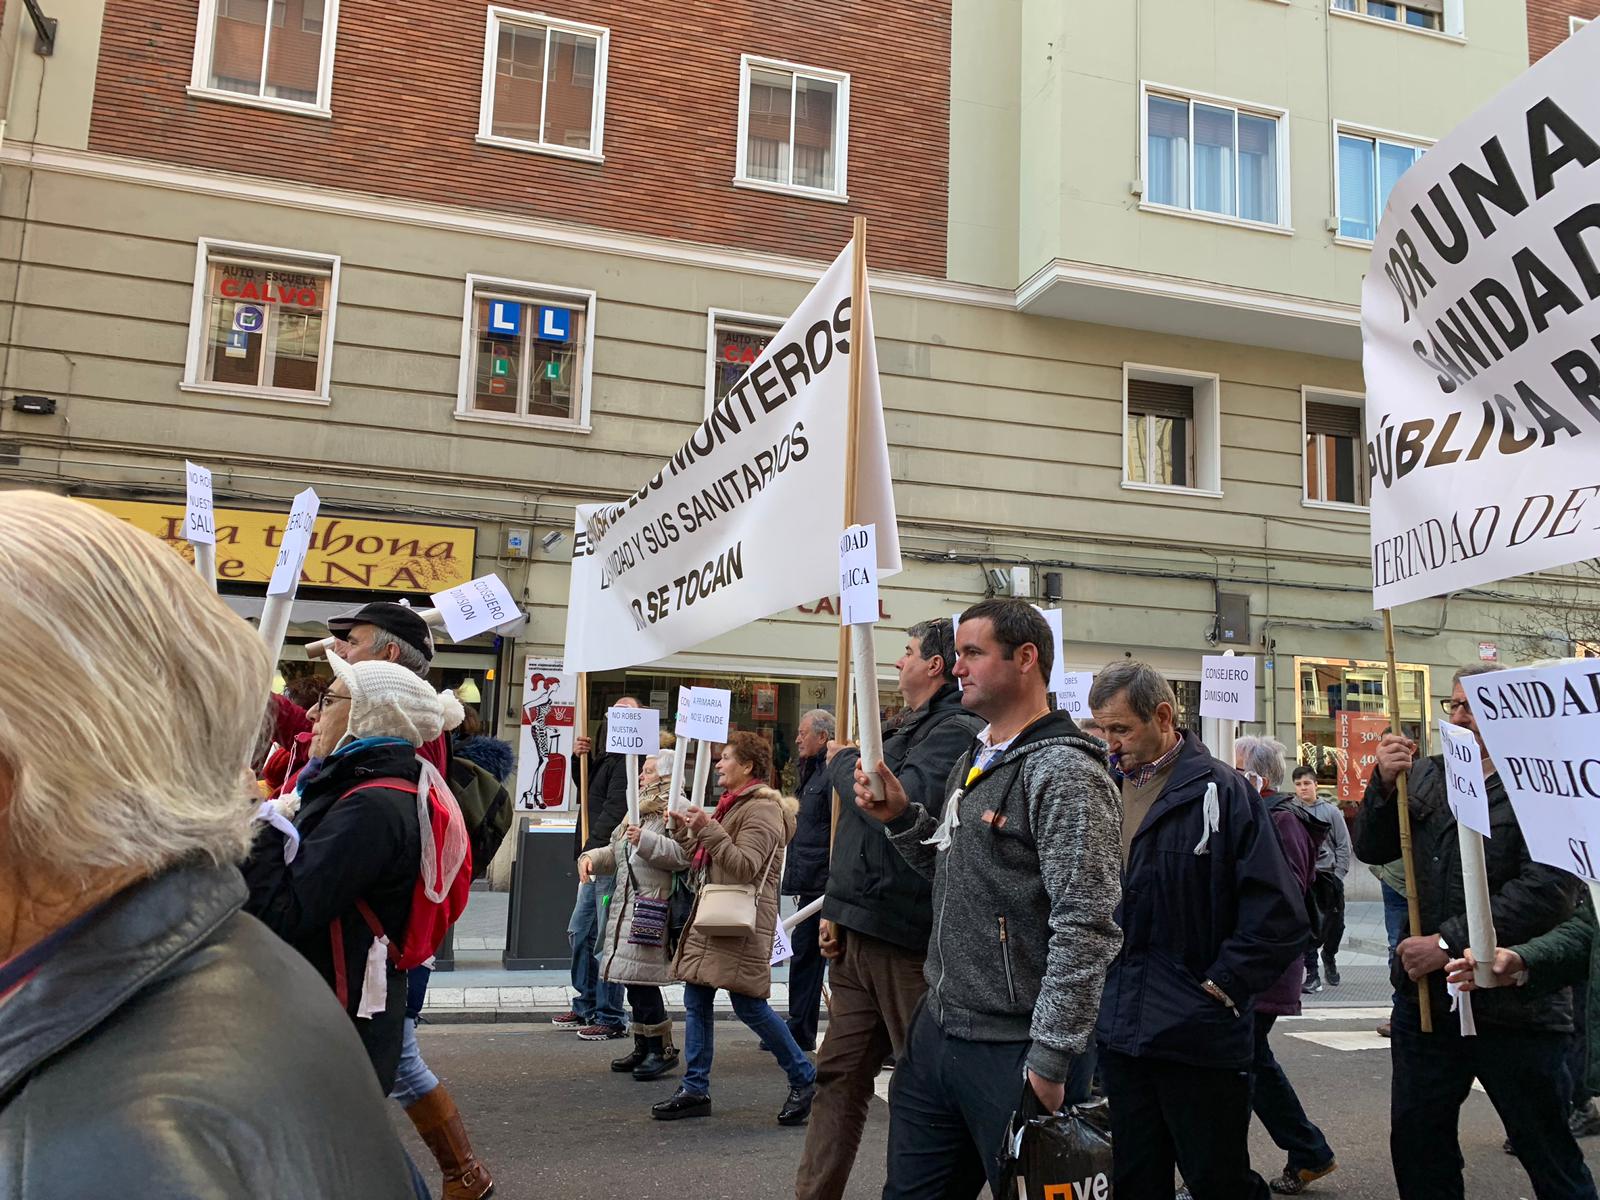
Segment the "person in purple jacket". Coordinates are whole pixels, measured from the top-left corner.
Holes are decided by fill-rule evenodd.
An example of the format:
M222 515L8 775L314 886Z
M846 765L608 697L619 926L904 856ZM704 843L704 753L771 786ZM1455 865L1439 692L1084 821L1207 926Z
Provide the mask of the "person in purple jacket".
M1274 1194L1295 1195L1305 1192L1307 1185L1337 1169L1334 1155L1322 1131L1308 1118L1294 1089L1272 1051L1269 1036L1277 1017L1300 1015L1305 964L1303 959L1292 962L1278 981L1256 997L1252 1081L1252 1111L1288 1159L1282 1173L1267 1184ZM1286 770L1285 747L1273 738L1241 737L1235 743L1235 765L1263 797L1291 873L1308 896L1315 878L1318 848L1331 832L1328 824L1296 801L1292 793L1280 792Z

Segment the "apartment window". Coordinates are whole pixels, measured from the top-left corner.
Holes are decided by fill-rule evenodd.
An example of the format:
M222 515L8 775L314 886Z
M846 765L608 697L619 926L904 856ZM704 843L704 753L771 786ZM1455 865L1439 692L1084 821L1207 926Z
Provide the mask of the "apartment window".
M479 138L488 143L598 161L602 158L606 66L609 30L501 8L489 8Z
M1219 451L1218 381L1216 376L1128 364L1124 370L1125 423L1125 486L1191 490L1216 494L1220 488Z
M201 0L191 93L251 104L329 115L334 38L338 0Z
M1569 36L1575 35L1581 29L1590 23L1591 19L1583 18L1576 16L1569 16Z
M1305 499L1309 502L1366 507L1369 500L1368 478L1364 453L1363 422L1363 398L1357 394L1318 392L1307 389L1303 393L1303 410L1305 453Z
M726 397L744 376L781 326L781 319L749 314L714 310L710 311L706 401L706 415Z
M339 264L337 257L200 241L184 385L202 390L247 392L287 399L326 402Z
M1377 135L1337 129L1338 222L1340 237L1370 242L1375 238L1376 230L1393 188L1400 178L1423 154L1426 146Z
M462 371L458 415L587 429L593 339L594 293L483 277L468 277Z
M1351 13L1391 22L1415 29L1461 34L1461 0L1331 0L1332 11Z
M849 87L849 75L837 72L745 56L741 57L741 99L735 183L837 199L845 199Z
M1286 225L1286 155L1283 145L1283 112L1257 111L1223 102L1151 91L1147 93L1146 202L1153 205L1274 226Z

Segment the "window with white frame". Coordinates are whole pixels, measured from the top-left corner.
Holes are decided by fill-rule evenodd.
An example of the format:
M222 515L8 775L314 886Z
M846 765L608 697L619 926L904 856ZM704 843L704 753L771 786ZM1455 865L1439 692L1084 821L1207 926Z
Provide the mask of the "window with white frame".
M1569 16L1569 37L1575 34L1589 23L1591 19L1574 16Z
M326 115L329 111L337 0L201 0L191 92L220 98Z
M1220 490L1220 429L1218 407L1218 383L1217 376L1127 364L1124 369L1124 397L1125 485L1216 492Z
M461 389L458 406L459 414L542 424L587 427L595 293L473 276L468 278Z
M1372 241L1392 190L1399 179L1422 155L1427 147L1425 143L1358 131L1336 126L1339 236L1362 241Z
M1284 115L1282 111L1252 108L1164 91L1146 91L1146 203L1159 206L1280 227L1288 225Z
M781 327L782 321L776 318L713 309L710 313L706 406L706 415L728 395L743 377Z
M1412 29L1446 33L1456 36L1463 35L1463 0L1330 0L1330 7L1333 12L1348 13L1386 21Z
M736 183L841 198L845 197L849 92L849 75L838 72L746 56L741 56L741 90Z
M1369 501L1368 475L1364 454L1363 421L1363 396L1353 393L1304 390L1302 394L1305 449L1305 498L1308 502L1366 507Z
M595 160L602 157L606 65L610 32L605 28L492 6L488 11L479 139L494 144Z
M231 244L204 239L200 242L185 380L187 386L213 391L238 391L298 400L326 401L339 267L338 257Z

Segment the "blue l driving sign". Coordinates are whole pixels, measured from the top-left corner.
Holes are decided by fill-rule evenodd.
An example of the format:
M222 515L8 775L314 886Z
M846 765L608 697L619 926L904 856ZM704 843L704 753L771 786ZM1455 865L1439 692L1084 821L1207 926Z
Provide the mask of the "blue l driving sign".
M565 342L571 339L571 310L551 307L541 307L539 311L539 325L536 333L539 339Z
M490 300L488 331L491 335L508 336L518 336L521 331L523 306L519 302L502 300Z

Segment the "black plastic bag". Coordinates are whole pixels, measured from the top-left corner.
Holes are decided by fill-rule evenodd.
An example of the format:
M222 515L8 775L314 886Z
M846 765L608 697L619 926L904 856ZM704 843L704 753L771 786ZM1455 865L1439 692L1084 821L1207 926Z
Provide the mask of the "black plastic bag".
M1030 1084L1025 1083L1023 1096L1011 1120L1000 1156L1003 1169L998 1200L1111 1200L1112 1151L1108 1109L1104 1100L1070 1107L1055 1115L1044 1113Z

